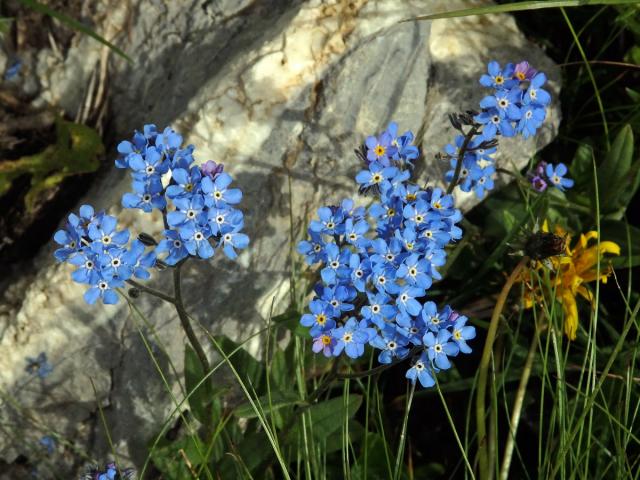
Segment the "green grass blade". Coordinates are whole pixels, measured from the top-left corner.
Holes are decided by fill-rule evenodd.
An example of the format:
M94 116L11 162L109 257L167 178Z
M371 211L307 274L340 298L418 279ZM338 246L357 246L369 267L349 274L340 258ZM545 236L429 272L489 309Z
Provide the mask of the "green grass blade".
M134 61L119 48L80 22L65 14L57 11L35 0L17 0L25 6L37 12L51 17L58 20L69 27L79 32L89 36L108 47L117 54L132 64Z
M553 8L590 6L597 5L614 5L635 4L638 0L534 0L498 5L494 5L463 9L420 16L404 20L402 22L420 20L431 20L460 17L514 12Z

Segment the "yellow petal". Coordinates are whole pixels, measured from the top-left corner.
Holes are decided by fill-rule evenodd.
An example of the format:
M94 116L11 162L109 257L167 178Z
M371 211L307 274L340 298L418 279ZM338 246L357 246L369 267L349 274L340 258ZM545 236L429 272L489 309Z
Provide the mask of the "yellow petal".
M575 298L571 292L565 291L561 299L564 313L564 330L567 336L571 340L575 341L578 323L578 317L577 306L575 300Z
M545 219L542 226L542 231L547 233L549 232L549 228L548 221L549 220Z

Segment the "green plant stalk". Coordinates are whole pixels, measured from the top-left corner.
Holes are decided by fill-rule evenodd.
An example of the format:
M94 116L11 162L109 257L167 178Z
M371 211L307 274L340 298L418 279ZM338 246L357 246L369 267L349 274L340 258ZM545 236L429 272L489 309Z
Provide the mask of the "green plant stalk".
M500 480L507 480L514 449L516 436L521 414L525 395L532 370L532 368L538 342L539 334L538 328L536 328L525 362L514 402L510 423L509 433L505 447L502 464L499 476Z
M436 388L444 409L449 422L456 440L456 442L461 452L466 467L472 479L475 480L475 476L464 447L458 434L454 423L438 382L437 378L435 374L432 374L433 377L436 383Z
M478 371L478 382L476 400L476 412L479 470L481 480L489 480L492 472L488 470L489 464L487 450L487 434L485 418L486 409L485 408L488 374L493 348L500 316L505 304L509 293L520 273L530 259L526 256L521 259L512 272L505 283L499 295L495 306L492 315Z
M640 309L640 299L633 310L628 321L626 322L613 350L608 360L592 393L587 397L587 401L584 408L573 429L569 432L565 446L559 453L559 460L553 468L550 478L554 478L558 472L562 458L567 454L570 447L582 424L593 407L596 401L596 395L601 389L606 379L615 360L621 352L625 340L632 326L636 325L636 318Z
M594 90L599 109L601 113L602 121L607 148L610 148L609 131L605 113L604 112L604 108L598 87L590 65L588 60L577 35L569 18L564 8L560 7L561 12L574 39L575 44L578 49L583 61L591 82L594 88Z
M120 49L110 42L102 37L92 30L80 22L62 13L50 8L50 7L35 0L17 0L27 7L39 13L47 15L65 24L71 28L89 36L108 47L131 64L133 64L133 60Z
M245 383L233 364L230 360L228 355L221 346L212 334L200 324L203 329L218 352L222 356L232 372L256 414L259 421L272 447L283 472L283 476L288 480L291 479L286 463L278 446L278 442L274 437L274 433L267 422L265 417L262 413L260 406L256 403L256 399L249 392Z
M497 417L498 409L498 402L497 398L499 389L496 377L496 372L502 363L502 359L504 347L503 335L496 338L494 346L494 352L491 371L492 378L491 378L489 395L491 404L488 438L488 451L487 455L489 462L488 470L492 472L497 468L496 454L497 450L497 439L498 421Z
M530 0L532 1L512 2L505 4L470 8L414 17L403 20L401 22L408 22L420 20L431 20L500 13L505 13L543 9L565 7L581 7L589 5L614 5L635 4L638 0Z
M394 474L393 479L396 480L400 479L401 470L401 466L403 461L405 444L406 444L406 435L408 422L408 418L410 413L412 402L415 390L415 383L411 383L410 390L407 400L405 414L403 420L402 428L400 437L399 442Z

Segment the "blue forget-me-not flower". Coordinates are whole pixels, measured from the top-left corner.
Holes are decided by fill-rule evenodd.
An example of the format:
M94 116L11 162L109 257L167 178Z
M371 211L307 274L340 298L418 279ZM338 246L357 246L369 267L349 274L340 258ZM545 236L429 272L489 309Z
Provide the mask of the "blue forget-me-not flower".
M449 306L439 311L434 302L424 300L434 281L441 278L438 270L446 261L446 247L462 237L462 231L457 225L462 217L451 196L439 188L421 188L411 181L414 160L420 157L418 149L413 143L413 133L407 132L398 137L398 125L392 122L385 132L367 137L364 145L356 152L365 167L356 176L360 192L374 194L374 202L366 208L356 206L350 198L337 205L321 207L308 227L309 238L298 243L298 252L304 256L308 264L320 264L320 282L314 287L315 294L309 305L311 311L303 315L300 321L313 339L313 351L329 357L343 355L356 359L363 355L367 345L379 350L378 361L385 364L412 358L414 362L405 375L409 380L427 387L434 385L434 372L451 367L447 358L471 351L466 342L462 348L458 343L474 337L468 329L454 339L454 322L448 319L456 314ZM431 337L442 340L443 356L430 345ZM430 320L433 315L439 319L437 323Z

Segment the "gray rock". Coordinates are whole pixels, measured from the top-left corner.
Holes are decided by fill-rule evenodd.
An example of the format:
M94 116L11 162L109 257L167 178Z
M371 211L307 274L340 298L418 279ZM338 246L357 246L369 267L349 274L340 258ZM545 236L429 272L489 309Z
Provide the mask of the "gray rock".
M293 212L294 237L299 239L317 207L354 195L358 166L353 150L367 134L383 129L392 118L403 128L424 131L425 163L418 168L420 181L439 182L446 167L432 158L454 135L445 114L474 107L483 95L476 83L488 60L515 61L526 59L549 75L552 93L558 94L559 71L547 56L519 32L512 17L502 15L413 23L397 23L419 13L469 6L468 1L398 2L392 0L319 2L190 0L183 2L124 2L97 16L106 32L133 58L132 66L112 57L116 68L109 74L116 138L127 138L145 123L171 124L196 146L197 161L221 160L244 192L243 209L252 243L236 264L217 257L213 262L191 262L185 275L185 296L191 312L210 330L243 339L263 327L270 313L276 314L287 308L289 297L290 247L289 211ZM20 453L38 459L37 438L53 431L66 441L52 462L70 469L84 461L82 454L98 461L110 455L96 405L101 405L122 464L142 464L147 445L174 406L140 337L158 336L151 342L173 393L182 398L176 375L181 376L184 338L175 314L169 306L143 296L137 302L153 328L126 307L86 306L82 299L83 288L69 280L70 267L52 262L52 244L35 259L37 273L27 287L9 290L0 310L0 386L17 404L2 399L0 417L9 419L0 438L0 458L11 463ZM59 103L73 113L83 106L83 87L103 56L101 45L81 37L63 62L43 56L38 63L46 90L41 101ZM520 167L554 136L559 123L559 107L556 102L540 135L528 141L503 141L497 163L513 162ZM118 214L120 197L129 187L128 177L114 169L82 201ZM163 229L160 217L125 210L120 216L122 226L156 235ZM25 358L42 351L46 351L56 370L42 383L24 373ZM169 279L159 273L151 282L155 288L170 289ZM477 202L471 196L459 196L458 205L466 211ZM249 347L257 353L261 342L258 337Z

